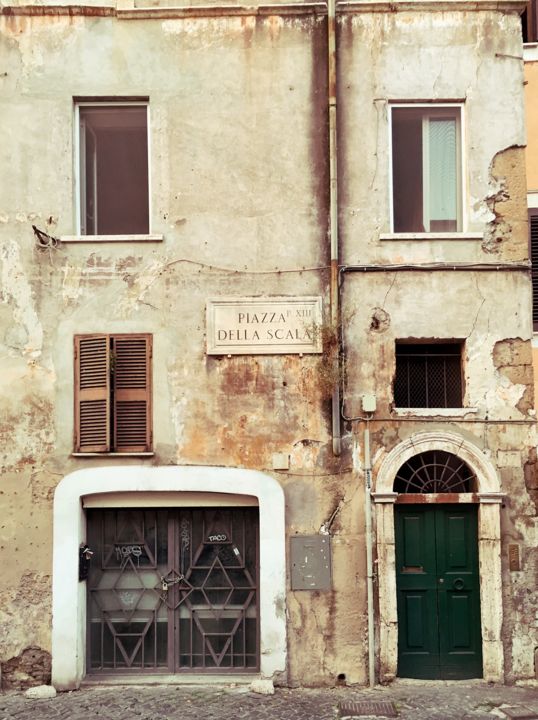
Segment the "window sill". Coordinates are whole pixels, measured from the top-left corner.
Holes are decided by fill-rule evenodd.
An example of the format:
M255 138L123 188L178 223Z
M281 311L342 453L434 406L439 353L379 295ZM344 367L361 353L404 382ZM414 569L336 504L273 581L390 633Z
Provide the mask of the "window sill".
M523 43L523 58L525 62L534 62L538 60L538 43L535 42Z
M125 234L121 235L68 235L60 236L60 243L91 243L114 242L162 242L165 237L161 234Z
M80 458L97 457L101 458L116 457L152 457L156 454L152 451L148 452L107 452L101 453L91 452L85 453L79 452L75 452L71 453L71 457Z
M404 241L415 240L447 240L451 241L456 240L483 240L483 233L479 232L454 232L444 233L440 232L438 233L381 233L378 238L383 241L390 240Z
M461 408L393 408L392 414L397 417L406 417L410 416L423 417L433 417L437 416L446 417L463 417L468 414L475 414L478 412L478 408L474 407L465 407Z

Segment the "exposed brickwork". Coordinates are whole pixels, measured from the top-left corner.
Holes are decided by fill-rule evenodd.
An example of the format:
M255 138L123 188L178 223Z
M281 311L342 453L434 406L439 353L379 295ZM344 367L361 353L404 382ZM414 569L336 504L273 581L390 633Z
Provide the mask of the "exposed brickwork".
M33 646L24 650L20 655L2 663L2 689L15 689L22 690L38 685L50 683L51 675L51 658L50 653L38 647Z
M493 358L494 364L498 371L512 383L526 386L525 390L516 406L520 412L525 413L534 407L534 379L532 361L532 349L530 343L520 338L511 338L496 343L493 352Z

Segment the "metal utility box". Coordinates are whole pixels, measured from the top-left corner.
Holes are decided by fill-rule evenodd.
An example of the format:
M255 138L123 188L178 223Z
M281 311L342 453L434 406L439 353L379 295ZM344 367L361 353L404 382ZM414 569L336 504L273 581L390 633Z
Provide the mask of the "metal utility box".
M291 590L331 590L331 548L329 535L314 535L312 536L294 536L290 538L291 574Z

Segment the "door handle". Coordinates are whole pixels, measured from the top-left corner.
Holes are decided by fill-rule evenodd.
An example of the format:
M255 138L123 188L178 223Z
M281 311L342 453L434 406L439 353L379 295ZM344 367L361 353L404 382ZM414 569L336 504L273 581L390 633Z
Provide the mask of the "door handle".
M465 583L463 579L462 578L458 578L453 581L453 588L456 590L463 590L465 585Z

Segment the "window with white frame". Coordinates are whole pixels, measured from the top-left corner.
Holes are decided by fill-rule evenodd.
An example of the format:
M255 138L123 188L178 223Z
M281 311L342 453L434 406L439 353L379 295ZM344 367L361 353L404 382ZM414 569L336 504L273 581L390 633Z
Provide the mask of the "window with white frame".
M76 117L78 156L78 212L79 234L85 235L149 234L148 133L148 108L146 102L129 103L125 102L78 102L76 106Z
M391 106L392 174L392 231L396 233L415 233L458 232L462 230L462 176L461 139L461 105L436 105Z

